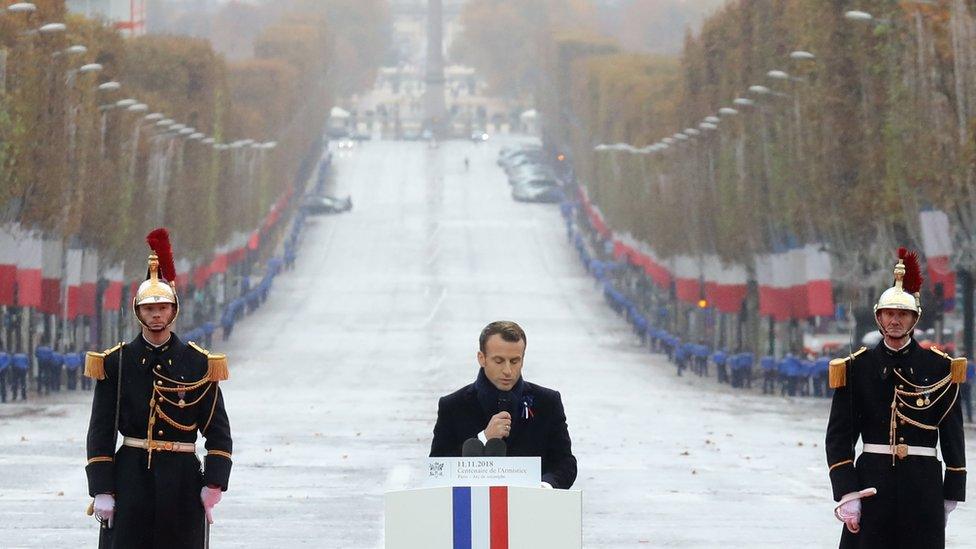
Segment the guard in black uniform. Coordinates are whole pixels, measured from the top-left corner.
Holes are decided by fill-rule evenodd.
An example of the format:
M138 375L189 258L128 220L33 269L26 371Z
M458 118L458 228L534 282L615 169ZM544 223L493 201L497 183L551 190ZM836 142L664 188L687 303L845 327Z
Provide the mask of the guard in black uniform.
M945 527L950 512L965 498L965 450L959 388L965 380L966 358L954 359L936 349L922 349L911 335L922 311L918 298L921 280L917 256L902 249L895 270L895 285L883 292L875 308L876 319L884 339L872 351L864 348L843 359L834 359L829 366L829 378L834 394L826 436L826 452L837 518L845 523L840 548L940 548L945 546ZM864 446L855 463L855 445L859 437ZM941 449L944 466L937 456L937 444Z
M178 299L175 291L172 255L165 230L160 229L150 234L149 278L139 286L132 309L142 325L142 333L129 343L122 343L102 353L87 353L84 374L96 380L87 444L88 463L86 468L90 495L96 498L90 510L101 523L99 549L198 549L206 546L213 507L227 488L231 466L232 438L218 382L228 378L226 356L209 353L192 342L184 342L169 330L178 313ZM203 469L196 453L197 432L206 438ZM118 434L122 434L122 444L116 452Z

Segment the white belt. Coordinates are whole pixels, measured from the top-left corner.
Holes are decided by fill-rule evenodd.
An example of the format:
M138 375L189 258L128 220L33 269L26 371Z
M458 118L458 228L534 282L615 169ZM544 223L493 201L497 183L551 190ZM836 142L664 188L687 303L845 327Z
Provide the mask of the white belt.
M152 449L155 451L165 451L195 453L195 443L183 442L175 442L159 440L152 440ZM123 439L123 445L126 446L149 450L150 446L150 441L138 438L125 436Z
M904 444L900 444L893 446L885 444L875 444L865 443L863 446L863 452L868 453L890 455L896 455L900 460L910 455L916 456L937 457L937 452L936 448L928 447L911 446Z

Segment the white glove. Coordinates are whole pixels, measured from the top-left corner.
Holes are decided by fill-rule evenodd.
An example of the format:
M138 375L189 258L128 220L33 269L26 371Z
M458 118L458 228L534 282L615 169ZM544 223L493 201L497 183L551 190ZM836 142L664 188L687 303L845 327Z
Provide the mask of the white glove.
M549 483L545 481L541 481L540 486L541 488L546 489L553 489L553 486Z
M215 505L220 502L222 496L222 492L220 488L212 488L208 486L204 486L201 490L201 502L205 510L205 515L209 525L214 523L212 510Z
M945 524L947 525L948 518L950 514L957 506L958 502L953 500L944 500Z
M94 516L100 521L107 524L107 528L112 528L114 523L114 511L115 503L114 496L110 494L96 494L94 501Z
M859 524L861 516L861 502L859 498L845 502L836 509L836 514L839 519L844 522L847 528L850 532L855 534L859 532L860 528Z

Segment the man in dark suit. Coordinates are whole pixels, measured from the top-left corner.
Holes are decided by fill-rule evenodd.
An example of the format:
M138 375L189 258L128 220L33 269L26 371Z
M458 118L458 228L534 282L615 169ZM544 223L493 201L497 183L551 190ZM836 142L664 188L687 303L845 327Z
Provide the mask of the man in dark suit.
M462 446L469 438L478 437L483 443L496 437L506 442L508 456L540 456L543 486L564 489L571 488L577 474L577 464L572 452L565 414L559 392L525 381L521 375L527 339L521 327L511 321L495 321L484 328L479 339L480 351L476 354L480 367L476 381L439 400L437 419L430 453L431 457L460 457Z

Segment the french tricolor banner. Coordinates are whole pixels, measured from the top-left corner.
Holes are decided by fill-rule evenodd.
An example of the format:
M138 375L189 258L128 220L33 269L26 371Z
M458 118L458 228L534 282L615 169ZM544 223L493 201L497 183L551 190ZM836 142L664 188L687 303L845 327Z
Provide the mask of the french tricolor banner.
M508 487L483 487L453 487L453 549L509 549Z
M927 264L927 283L931 285L934 291L936 284L941 284L944 298L944 310L949 311L954 307L956 284L955 272L950 263L952 252L952 244L949 219L946 213L940 210L926 210L919 213L924 256Z
M702 265L700 258L689 256L677 256L672 259L672 267L671 271L674 275L676 295L677 299L686 303L696 304L703 296L702 287Z
M11 306L15 304L16 296L17 262L17 253L18 247L12 232L9 227L0 227L0 305Z

